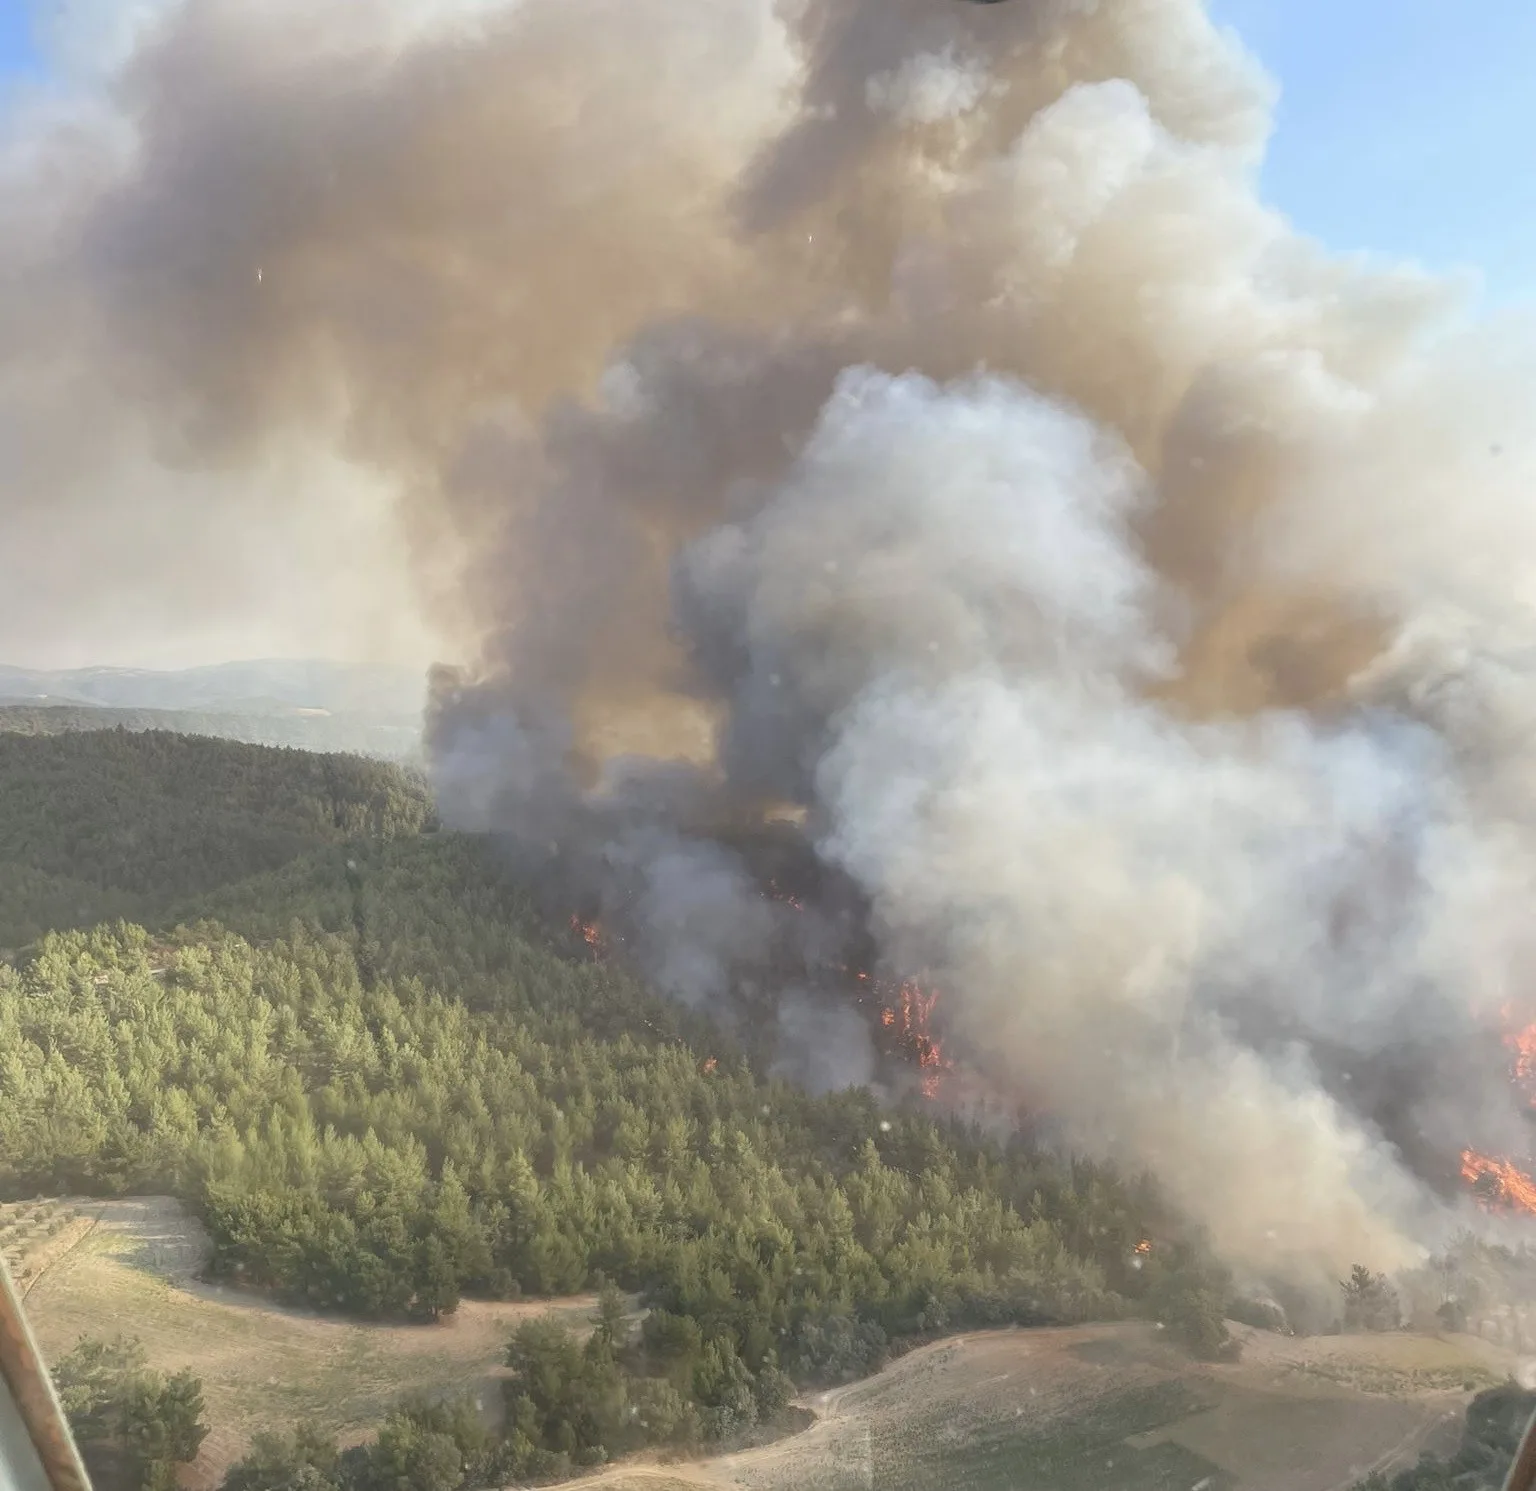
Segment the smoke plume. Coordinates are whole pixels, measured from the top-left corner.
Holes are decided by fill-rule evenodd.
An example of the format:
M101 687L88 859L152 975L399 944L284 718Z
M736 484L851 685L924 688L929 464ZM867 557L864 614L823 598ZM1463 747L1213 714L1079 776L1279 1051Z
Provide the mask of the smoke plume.
M1414 272L1325 255L1265 206L1255 188L1274 102L1267 78L1196 0L711 0L523 0L432 8L385 2L327 7L194 0L165 7L105 81L14 126L5 161L0 403L18 521L64 492L85 517L127 447L229 485L296 449L320 449L393 493L412 543L422 601L465 665L436 679L430 733L444 809L456 823L498 831L531 875L608 928L665 988L733 1018L766 1013L786 1065L822 1087L871 1077L874 1052L838 977L851 958L936 989L954 1057L1082 1148L1151 1169L1235 1260L1277 1275L1410 1261L1454 1210L1433 1184L1464 1143L1519 1154L1530 1145L1497 1035L1507 1007L1526 1011L1536 839L1536 511L1531 340L1468 318L1449 288Z

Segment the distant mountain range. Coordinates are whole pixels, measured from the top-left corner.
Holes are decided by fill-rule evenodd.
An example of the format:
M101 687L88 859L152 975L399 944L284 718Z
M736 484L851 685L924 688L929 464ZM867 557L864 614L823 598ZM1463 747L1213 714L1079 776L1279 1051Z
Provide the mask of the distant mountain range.
M48 671L0 665L0 732L48 735L95 729L161 730L321 751L344 751L403 761L420 760L425 678L419 670L383 665L353 665L320 660L255 660L168 671L100 667Z
M98 667L49 671L0 665L0 702L208 712L248 715L292 715L320 711L334 715L367 716L378 722L419 724L425 696L425 679L421 670L387 665L355 665L330 661L270 659L224 663L173 671Z

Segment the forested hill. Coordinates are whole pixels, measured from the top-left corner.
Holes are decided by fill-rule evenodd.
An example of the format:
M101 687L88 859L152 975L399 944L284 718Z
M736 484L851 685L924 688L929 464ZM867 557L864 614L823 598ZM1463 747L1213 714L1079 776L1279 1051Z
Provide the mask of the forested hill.
M894 1342L968 1326L1153 1313L1197 1349L1220 1350L1229 1282L1144 1182L982 1134L919 1107L883 1112L867 1091L813 1098L773 1079L724 1034L591 955L575 935L539 924L485 842L436 831L422 784L381 763L170 737L113 733L0 739L0 893L17 953L0 963L0 1194L173 1192L195 1209L211 1234L215 1274L327 1311L433 1319L462 1295L552 1294L612 1282L639 1295L648 1312L638 1338L607 1328L585 1344L535 1329L513 1347L506 1439L476 1462L481 1485L554 1474L651 1440L682 1444L732 1434L781 1407L791 1384L844 1379L874 1367ZM245 1467L244 1491L289 1484L298 1472L287 1451L265 1469ZM127 913L131 919L86 930L42 932Z
M0 733L43 735L121 729L138 732L155 730L322 752L352 752L386 760L415 763L421 755L420 722L402 718L379 718L361 714L288 711L274 712L113 707L74 703L0 702Z
M183 904L223 887L277 869L316 849L362 837L389 840L416 835L432 821L431 805L424 780L392 765L353 756L312 754L166 733L113 730L42 736L0 733L0 950L21 948L51 929L91 925L110 918L161 921Z

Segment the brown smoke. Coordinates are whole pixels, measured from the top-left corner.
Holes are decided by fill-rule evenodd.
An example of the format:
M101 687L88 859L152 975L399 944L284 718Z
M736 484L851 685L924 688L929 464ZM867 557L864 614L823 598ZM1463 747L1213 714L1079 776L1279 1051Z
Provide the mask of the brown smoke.
M1269 82L1195 0L962 4L949 0L510 0L422 14L402 1L330 8L194 0L173 6L96 95L14 125L0 255L0 415L14 531L119 519L133 492L182 526L162 593L201 609L238 564L208 554L257 528L334 533L325 491L271 480L320 453L398 501L424 604L468 667L438 698L432 730L445 805L467 823L503 829L526 854L565 854L587 894L621 903L655 975L686 998L719 998L779 935L748 864L719 833L785 811L866 901L886 959L940 980L957 1034L998 1081L1058 1115L1070 1141L1152 1166L1236 1258L1279 1272L1405 1260L1443 1218L1380 1123L1367 1069L1386 1058L1417 1073L1405 1126L1429 1146L1523 1142L1507 1093L1475 1060L1498 1008L1520 998L1535 786L1519 755L1533 716L1531 362L1517 333L1465 324L1448 289L1413 273L1329 258L1264 206L1255 189L1273 102ZM799 988L782 1000L788 1048L811 1009L823 1054L827 1013Z

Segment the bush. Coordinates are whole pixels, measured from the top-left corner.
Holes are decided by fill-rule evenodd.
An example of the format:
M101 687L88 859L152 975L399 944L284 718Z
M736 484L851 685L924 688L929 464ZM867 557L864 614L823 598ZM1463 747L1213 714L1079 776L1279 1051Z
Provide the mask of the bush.
M813 1384L841 1383L871 1373L884 1364L889 1354L889 1338L879 1325L843 1314L806 1318L794 1331L784 1357L784 1365L796 1379Z
M339 1487L337 1472L339 1456L336 1443L311 1424L302 1423L290 1434L263 1432L256 1434L247 1455L229 1469L222 1484L222 1491L318 1491Z
M1231 1297L1231 1280L1225 1269L1194 1249L1176 1246L1163 1258L1154 1258L1148 1266L1152 1276L1147 1302L1155 1319L1165 1326L1171 1337L1200 1361L1235 1361L1240 1353L1240 1344L1230 1334L1226 1321L1226 1310Z

